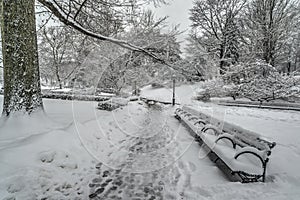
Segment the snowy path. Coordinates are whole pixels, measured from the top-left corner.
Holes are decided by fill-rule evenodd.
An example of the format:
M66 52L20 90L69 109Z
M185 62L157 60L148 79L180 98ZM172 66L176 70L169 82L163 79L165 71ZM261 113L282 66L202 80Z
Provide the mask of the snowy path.
M127 117L119 118L116 116L109 122L110 128L108 130L106 139L111 142L109 147L118 149L118 151L108 151L106 162L101 162L96 166L97 170L97 175L89 185L91 188L91 193L90 197L94 199L183 199L187 198L189 199L196 199L205 194L198 194L191 187L191 180L192 172L199 166L211 165L207 159L200 161L195 156L196 164L192 162L186 163L182 160L182 156L191 145L196 145L186 131L172 115L173 111L173 107L163 107L155 106L148 108L144 105L136 104L127 106ZM94 122L88 122L86 126L92 127ZM211 170L212 174L214 170L212 166ZM119 151L123 152L121 157ZM100 159L104 159L102 154ZM194 195L187 195L190 193Z

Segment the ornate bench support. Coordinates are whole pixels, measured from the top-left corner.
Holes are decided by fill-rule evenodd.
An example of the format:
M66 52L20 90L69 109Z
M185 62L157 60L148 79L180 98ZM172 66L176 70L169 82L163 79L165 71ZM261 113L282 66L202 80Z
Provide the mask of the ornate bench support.
M219 136L215 142L216 143L220 140L224 139L229 140L232 144L233 148L236 149L236 144L233 138L232 137L225 134L223 134Z
M193 115L189 113L187 113L183 115L185 116L183 117L187 117L188 116L189 117Z
M269 160L269 158L266 158L265 160L261 157L262 156L253 151L247 150L244 151L238 152L235 156L234 158L236 159L240 156L244 154L251 154L255 156L260 159L260 160L262 164L263 172L262 177L262 181L265 182L266 168L267 164Z
M179 112L184 111L180 108L178 108L174 111L177 112Z
M202 120L197 120L194 124L194 125L201 124L206 125L206 122Z
M188 119L189 121L195 119L197 120L199 118L195 116L192 116Z
M206 126L202 128L201 132L205 132L204 133L208 130L213 130L216 136L223 134L221 133L223 132L216 127L212 126Z

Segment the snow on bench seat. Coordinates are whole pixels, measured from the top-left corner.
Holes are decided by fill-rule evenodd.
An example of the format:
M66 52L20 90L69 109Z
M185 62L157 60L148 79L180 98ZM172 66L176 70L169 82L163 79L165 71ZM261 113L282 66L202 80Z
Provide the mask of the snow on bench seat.
M220 158L234 171L243 171L250 174L262 174L263 172L262 166L259 160L250 160L249 155L245 155L245 157L241 159L235 159L235 155L236 155L238 151L231 146L224 142L216 143L215 142L217 138L216 136L208 134L199 134L199 135L203 141L210 149L212 151L217 154L219 158ZM239 148L239 150L243 149L244 148Z

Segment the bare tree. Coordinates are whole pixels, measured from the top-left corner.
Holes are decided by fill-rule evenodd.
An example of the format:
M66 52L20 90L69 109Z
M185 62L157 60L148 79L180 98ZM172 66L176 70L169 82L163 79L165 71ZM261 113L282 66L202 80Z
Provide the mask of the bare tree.
M220 64L220 73L223 74L226 72L226 65L229 65L224 61L230 59L234 62L238 61L238 56L232 54L237 54L238 50L237 51L239 32L238 28L236 25L239 14L246 4L247 0L223 0L219 1L205 0L199 0L194 2L194 6L191 10L191 16L192 26L197 34L195 35L198 39L202 46L210 53L215 55L219 60ZM232 51L236 48L235 52Z
M299 3L299 1L281 0L255 0L250 3L248 7L246 23L247 27L247 37L250 44L248 45L252 46L251 51L259 57L265 60L269 64L275 67L276 60L290 33L290 27L294 25L295 19L300 10L294 9L297 2Z
M39 34L40 42L39 46L41 78L51 79L53 83L53 77L59 88L62 88L65 83L67 83L70 78L72 78L81 65L87 53L89 53L92 48L92 41L89 40L87 36L81 34L68 27L64 26L54 26L50 27L45 27L41 30Z
M187 39L188 43L186 47L186 50L187 56L185 59L187 63L183 65L187 72L188 70L188 76L192 79L200 79L198 80L208 79L217 76L219 71L219 67L220 63L218 62L219 60L215 58L212 54L207 52L205 48L199 40L197 36L192 31Z
M298 67L300 63L300 13L299 15L300 7L300 2L298 5L294 5L296 6L290 10L295 13L296 13L296 16L292 18L294 19L290 21L289 20L289 25L285 31L285 39L280 41L280 51L276 53L276 63L282 64L281 65L281 71L286 72L288 73L286 74L291 74L291 72L299 70Z

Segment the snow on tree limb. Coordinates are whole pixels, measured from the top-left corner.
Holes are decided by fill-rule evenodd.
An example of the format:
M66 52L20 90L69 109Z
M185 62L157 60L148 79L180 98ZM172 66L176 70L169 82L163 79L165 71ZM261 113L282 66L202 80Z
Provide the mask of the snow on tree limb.
M118 45L124 48L134 51L143 53L151 57L159 62L168 66L171 67L171 65L167 64L164 60L160 58L156 55L149 51L145 48L134 45L126 41L117 39L110 37L105 36L97 33L95 33L85 28L73 18L70 17L69 14L65 13L61 7L55 2L57 1L49 0L38 0L41 4L50 10L60 21L68 26L70 26L82 33L93 38L105 41L109 41L110 42Z

